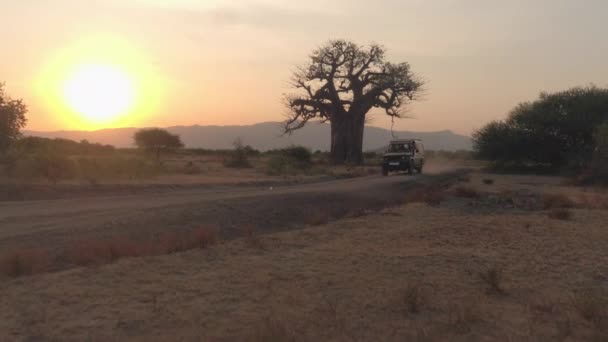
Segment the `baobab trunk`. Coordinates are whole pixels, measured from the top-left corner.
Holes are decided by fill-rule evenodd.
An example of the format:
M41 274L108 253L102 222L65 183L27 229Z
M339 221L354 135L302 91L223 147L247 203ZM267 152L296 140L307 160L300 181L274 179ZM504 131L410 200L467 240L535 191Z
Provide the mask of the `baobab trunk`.
M363 115L356 115L348 114L343 116L334 118L331 122L331 159L334 164L343 164L345 163L357 165L361 164L363 160L362 150L363 146L363 136L365 120Z

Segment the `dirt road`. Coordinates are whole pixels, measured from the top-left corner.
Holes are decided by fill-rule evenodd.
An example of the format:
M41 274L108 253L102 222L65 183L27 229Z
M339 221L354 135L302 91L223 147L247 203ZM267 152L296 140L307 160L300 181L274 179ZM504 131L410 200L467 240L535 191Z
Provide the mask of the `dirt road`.
M287 186L222 187L144 194L17 202L0 202L0 248L15 245L46 245L62 240L86 237L91 234L140 233L152 233L168 229L187 229L203 224L216 224L228 230L240 224L253 224L270 230L281 225L304 222L311 211L322 208L331 215L340 214L344 207L363 208L385 205L391 201L399 201L403 196L402 189L415 183L429 181L440 176L418 176L395 175L390 177L375 176Z

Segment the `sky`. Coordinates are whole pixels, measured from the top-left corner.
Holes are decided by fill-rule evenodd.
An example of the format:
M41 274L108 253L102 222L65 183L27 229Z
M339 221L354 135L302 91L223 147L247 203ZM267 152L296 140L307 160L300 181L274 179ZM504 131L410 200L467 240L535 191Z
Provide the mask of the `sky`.
M608 86L608 42L605 21L608 16L608 0L381 0L371 1L353 0L230 0L0 0L0 63L0 82L5 82L7 91L12 97L25 99L30 109L27 130L91 129L122 126L241 125L285 119L281 97L290 91L288 82L293 69L305 64L311 51L330 39L348 39L360 44L379 43L386 47L390 62L409 62L414 72L426 82L424 98L407 109L413 118L396 122L395 129L421 131L450 130L467 135L489 121L503 118L517 103L534 99L542 91L554 91L580 85ZM135 96L130 111L105 122L89 122L76 112L74 102L88 95L80 86L89 84L103 68L80 70L91 64L110 65L124 76L97 82L99 91L117 92L122 86L134 88ZM390 120L380 113L372 113L371 125L390 128ZM77 84L66 101L65 84L75 80L86 80Z

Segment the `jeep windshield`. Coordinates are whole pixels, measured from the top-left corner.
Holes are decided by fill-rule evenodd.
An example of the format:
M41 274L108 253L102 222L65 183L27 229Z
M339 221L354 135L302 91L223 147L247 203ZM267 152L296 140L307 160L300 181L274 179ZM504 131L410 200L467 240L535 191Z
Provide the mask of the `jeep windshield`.
M401 143L397 144L391 144L387 152L390 153L407 153L412 151L411 144L409 143Z

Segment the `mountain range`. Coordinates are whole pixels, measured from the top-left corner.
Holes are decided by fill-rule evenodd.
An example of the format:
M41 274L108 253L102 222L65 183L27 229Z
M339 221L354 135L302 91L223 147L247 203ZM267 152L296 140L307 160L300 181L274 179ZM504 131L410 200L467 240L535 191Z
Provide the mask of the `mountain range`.
M314 150L329 150L330 144L330 128L328 124L312 123L288 136L282 136L281 123L277 122L267 122L250 125L236 126L177 126L165 128L170 132L179 135L186 146L191 148L222 149L230 148L236 139L240 138L244 144L263 151L293 145L302 145ZM29 131L23 132L28 136L36 136L50 138L63 138L77 141L86 140L92 143L97 143L113 145L117 147L133 147L133 135L139 128L114 128L92 131L57 131L51 132ZM432 132L417 132L399 131L394 133L397 138L415 138L423 140L427 149L452 151L457 150L470 150L472 146L471 138L467 136L456 134L448 130ZM370 126L366 126L364 140L364 150L375 150L387 145L392 138L391 131L386 129Z

